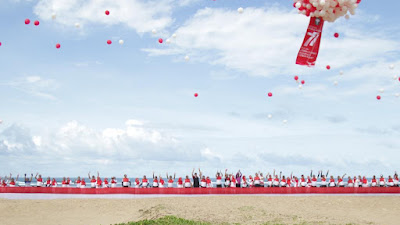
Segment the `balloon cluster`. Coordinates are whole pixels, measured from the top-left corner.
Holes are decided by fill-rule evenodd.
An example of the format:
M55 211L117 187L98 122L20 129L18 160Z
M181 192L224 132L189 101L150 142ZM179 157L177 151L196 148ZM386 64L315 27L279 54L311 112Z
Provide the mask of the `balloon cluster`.
M304 14L308 17L322 17L325 21L332 22L341 17L345 15L347 20L349 17L348 12L353 16L357 7L361 0L294 0L294 7L298 9L300 14Z

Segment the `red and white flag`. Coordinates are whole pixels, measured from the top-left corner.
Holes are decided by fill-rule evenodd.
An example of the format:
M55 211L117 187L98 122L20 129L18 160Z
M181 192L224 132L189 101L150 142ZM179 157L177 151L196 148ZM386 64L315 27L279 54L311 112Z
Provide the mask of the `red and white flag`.
M302 45L297 57L296 64L307 66L311 67L314 66L318 55L321 38L324 22L325 21L321 18L316 17L312 17L311 16L309 25Z

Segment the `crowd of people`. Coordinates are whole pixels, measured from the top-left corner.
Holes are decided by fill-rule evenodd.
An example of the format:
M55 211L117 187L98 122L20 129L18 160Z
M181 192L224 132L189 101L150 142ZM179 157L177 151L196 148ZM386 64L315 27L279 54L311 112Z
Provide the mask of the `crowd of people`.
M335 177L333 176L328 177L329 171L325 174L321 171L316 174L311 173L309 176L302 175L299 177L291 175L289 176L282 175L282 172L276 175L275 171L271 174L267 173L265 177L262 172L258 172L253 175L246 176L242 174L240 169L236 174L232 173L217 171L215 175L214 183L209 176L205 176L199 168L198 173L193 170L190 178L187 174L184 178L180 177L176 179L175 173L173 176L167 173L165 179L161 175L155 176L154 171L151 181L145 176L141 179L137 178L130 180L126 174L118 181L116 177L106 178L101 178L99 172L97 172L97 177L88 173L88 184L85 179L78 176L76 180L72 181L69 177L62 179L61 183L49 177L45 181L39 173L34 177L32 173L30 177L25 174L23 182L25 186L48 187L71 187L84 188L88 187L93 188L116 188L119 181L122 187L147 188L162 188L166 187L171 188L175 187L180 188L210 188L214 187L221 188L241 188L264 187L399 187L399 177L396 171L393 177L389 175L386 179L382 174L378 179L375 175L369 180L364 176L359 175L353 177L344 175ZM11 173L10 176L0 177L0 181L1 187L15 187L19 186L19 175L14 178ZM35 178L36 185L31 184Z

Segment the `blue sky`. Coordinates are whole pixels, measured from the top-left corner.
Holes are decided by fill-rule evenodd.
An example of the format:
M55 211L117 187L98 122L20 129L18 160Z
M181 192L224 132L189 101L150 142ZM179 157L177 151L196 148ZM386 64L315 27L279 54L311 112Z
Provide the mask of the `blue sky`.
M400 139L399 103L400 83L397 79L400 73L399 17L395 7L388 7L375 1L363 1L357 10L357 14L348 20L343 18L325 25L319 57L315 68L306 68L294 64L308 24L308 18L294 11L291 1L163 0L156 1L62 0L13 1L4 0L0 12L0 43L0 70L0 120L0 174L34 172L52 176L75 176L98 170L106 176L128 174L139 177L143 174L173 172L183 175L198 167L213 175L217 169L241 170L247 172L281 170L285 173L305 173L310 170L329 169L335 173L368 174L392 173L398 166ZM297 75L307 83L301 90L292 78ZM171 44L158 44L158 38L171 39ZM236 13L239 6L244 8L244 14ZM26 17L32 21L30 25L23 24ZM36 27L32 24L37 18L41 24ZM335 32L341 33L339 39L332 37ZM270 90L274 95L271 99L266 95ZM110 10L110 16L103 15L106 9ZM378 94L382 96L382 101L375 100ZM324 68L329 64L333 68L329 71ZM117 44L120 39L125 40L123 45ZM114 42L110 45L105 44L108 39ZM56 43L62 44L60 49L55 48ZM56 20L51 18L52 13L56 13ZM199 93L199 98L194 98L193 93Z

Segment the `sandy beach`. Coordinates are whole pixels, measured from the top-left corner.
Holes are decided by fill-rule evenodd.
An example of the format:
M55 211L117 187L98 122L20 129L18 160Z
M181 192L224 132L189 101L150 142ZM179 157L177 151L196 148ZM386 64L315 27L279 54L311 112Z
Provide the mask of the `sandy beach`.
M204 196L200 197L178 197L131 199L66 199L44 200L18 200L0 199L0 224L9 225L25 224L56 225L100 225L159 218L166 215L172 215L187 219L211 222L215 224L225 223L256 224L270 223L293 224L383 224L387 225L400 223L399 217L400 207L400 196Z

